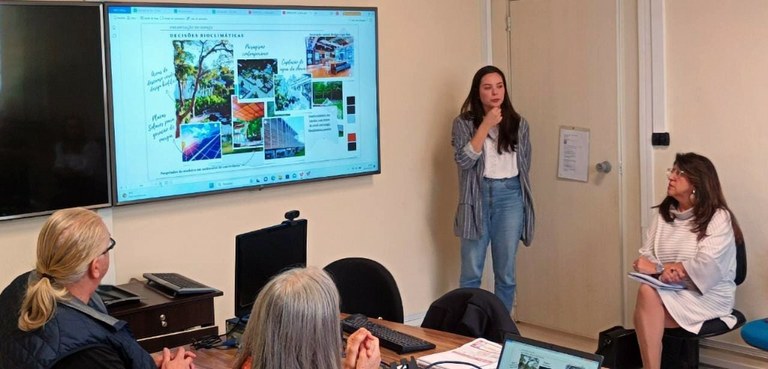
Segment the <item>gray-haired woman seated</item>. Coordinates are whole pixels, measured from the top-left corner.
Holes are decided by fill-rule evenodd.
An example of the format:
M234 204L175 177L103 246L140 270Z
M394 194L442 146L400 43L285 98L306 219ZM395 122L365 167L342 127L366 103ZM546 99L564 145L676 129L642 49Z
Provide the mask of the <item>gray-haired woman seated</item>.
M275 277L265 286L256 299L242 339L242 345L233 369L304 369L308 368L323 369L374 369L379 367L381 358L378 339L368 331L362 328L348 337L343 360L340 322L339 297L335 284L327 273L317 268L310 267L291 269Z
M139 346L128 330L125 322L109 316L104 304L95 291L110 267L109 252L116 244L102 220L95 212L81 208L58 210L48 218L40 231L37 243L37 259L35 269L16 278L0 295L0 369L56 369L75 368L104 369L183 369L194 368L192 362L195 355L180 348L173 356L168 349L154 358Z

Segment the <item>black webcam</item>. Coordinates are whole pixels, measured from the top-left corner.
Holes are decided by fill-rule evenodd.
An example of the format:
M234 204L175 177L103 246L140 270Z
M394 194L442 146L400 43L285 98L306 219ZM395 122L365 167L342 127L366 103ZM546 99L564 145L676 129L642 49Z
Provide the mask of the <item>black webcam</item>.
M299 210L291 210L287 212L284 215L287 220L287 221L291 222L296 218L298 218L300 214Z

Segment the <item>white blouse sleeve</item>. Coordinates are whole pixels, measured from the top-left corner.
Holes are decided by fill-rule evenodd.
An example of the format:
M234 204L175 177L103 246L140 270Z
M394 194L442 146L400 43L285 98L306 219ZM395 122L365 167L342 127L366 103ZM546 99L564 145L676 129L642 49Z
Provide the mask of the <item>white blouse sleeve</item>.
M682 262L687 274L703 294L726 278L734 279L735 271L735 238L729 212L721 208L712 217L706 231L707 236L699 242L697 254L691 259Z
M642 246L639 250L640 256L644 257L650 261L658 265L662 265L661 264L654 254L656 254L654 246L656 242L658 223L663 220L659 214L655 213L653 216L648 229L646 232L645 239Z

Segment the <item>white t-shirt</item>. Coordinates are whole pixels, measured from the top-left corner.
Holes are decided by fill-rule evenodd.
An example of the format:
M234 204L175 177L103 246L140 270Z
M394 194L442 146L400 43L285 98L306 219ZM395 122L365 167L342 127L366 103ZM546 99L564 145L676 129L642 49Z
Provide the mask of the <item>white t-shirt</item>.
M494 179L512 178L518 175L517 158L517 153L513 151L509 152L504 151L499 155L497 148L498 126L494 126L489 131L488 135L485 140L483 146L483 150L485 157L484 177Z

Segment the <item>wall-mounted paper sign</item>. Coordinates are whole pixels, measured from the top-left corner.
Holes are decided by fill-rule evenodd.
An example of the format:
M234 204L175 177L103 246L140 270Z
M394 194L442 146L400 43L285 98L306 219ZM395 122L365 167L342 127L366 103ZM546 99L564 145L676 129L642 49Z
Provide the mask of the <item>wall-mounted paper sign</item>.
M560 178L587 182L588 178L590 141L590 129L573 127L560 127L559 144L558 177Z

